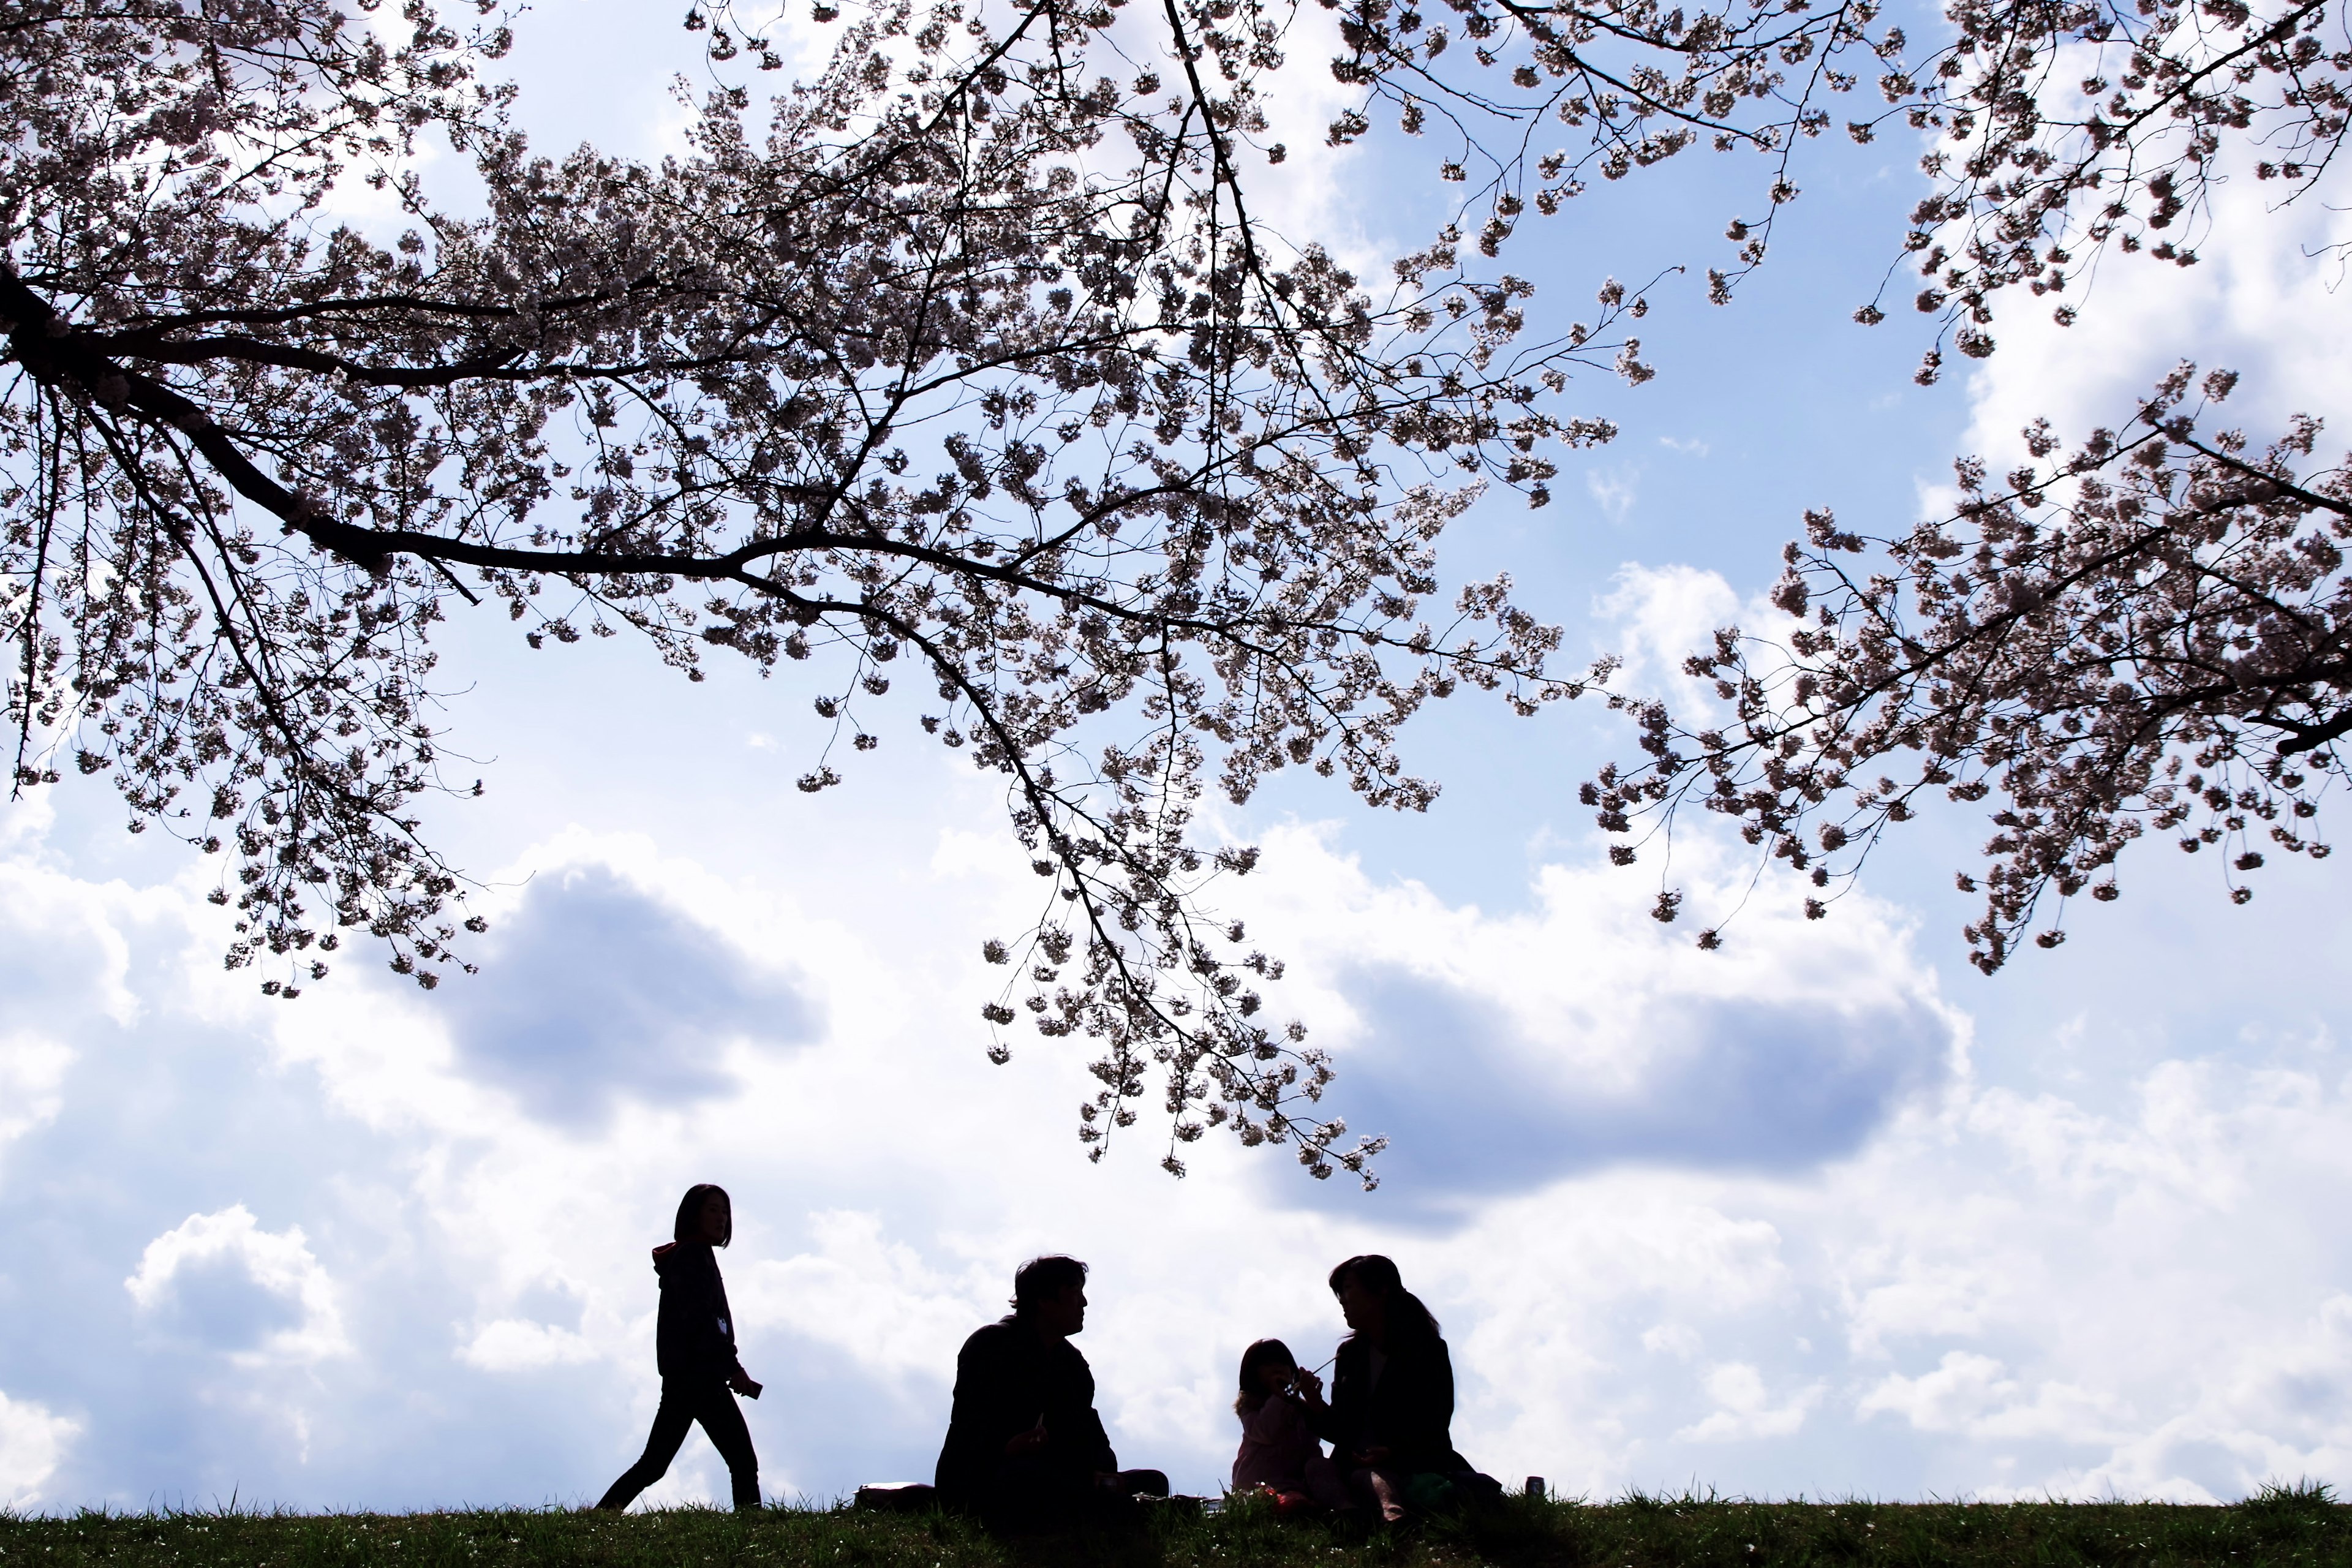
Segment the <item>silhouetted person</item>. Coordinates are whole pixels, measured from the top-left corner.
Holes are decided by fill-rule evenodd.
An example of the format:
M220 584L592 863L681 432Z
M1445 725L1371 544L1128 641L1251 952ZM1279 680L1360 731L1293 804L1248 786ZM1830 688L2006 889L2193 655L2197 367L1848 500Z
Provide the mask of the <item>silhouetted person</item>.
M1074 1258L1055 1256L1034 1258L1015 1272L1013 1313L971 1334L959 1354L950 1423L934 1477L942 1500L1005 1528L1035 1528L1117 1516L1132 1510L1134 1494L1168 1495L1167 1478L1155 1470L1121 1470L1093 1404L1095 1384L1086 1358L1069 1341L1085 1327L1087 1266Z
M1326 1456L1311 1427L1307 1400L1320 1398L1321 1382L1315 1373L1299 1368L1289 1348L1279 1339L1262 1339L1248 1346L1241 1361L1234 1410L1242 1424L1243 1436L1231 1473L1230 1490L1236 1495L1259 1492L1272 1495L1280 1512L1294 1513L1312 1506L1339 1510L1351 1506L1340 1472Z
M1495 1496L1500 1487L1476 1472L1452 1447L1449 1430L1455 1395L1450 1355L1434 1317L1403 1285L1394 1262L1381 1255L1348 1258L1332 1271L1328 1281L1352 1332L1339 1347L1328 1405L1308 1384L1302 1386L1310 1424L1317 1436L1334 1444L1334 1460L1345 1478L1353 1500L1394 1523L1411 1511L1467 1496Z
M714 1251L731 1241L731 1204L723 1189L705 1183L689 1188L677 1211L673 1242L654 1248L653 1257L661 1291L656 1351L663 1391L644 1455L609 1488L597 1507L621 1510L666 1473L692 1424L698 1421L728 1465L734 1505L740 1511L761 1506L756 1453L734 1393L757 1399L762 1385L751 1379L737 1357L732 1317Z

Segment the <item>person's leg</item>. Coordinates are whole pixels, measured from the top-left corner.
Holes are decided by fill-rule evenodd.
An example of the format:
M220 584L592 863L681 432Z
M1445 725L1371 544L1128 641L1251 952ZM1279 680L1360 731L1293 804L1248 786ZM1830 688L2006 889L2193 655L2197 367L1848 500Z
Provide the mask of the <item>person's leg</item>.
M693 1418L691 1403L683 1391L665 1382L651 1432L641 1458L614 1483L596 1506L604 1510L624 1510L646 1489L662 1477L677 1455Z
M1332 1459L1319 1456L1307 1460L1304 1468L1304 1478L1308 1494L1320 1505L1335 1511L1350 1511L1354 1505L1340 1469Z
M1130 1469L1118 1472L1114 1489L1118 1495L1131 1497L1139 1494L1158 1498L1170 1496L1170 1484L1164 1473L1154 1469Z
M733 1505L739 1510L755 1510L761 1505L755 1450L744 1417L731 1390L720 1384L706 1395L696 1413L705 1431L729 1468Z
M1349 1489L1360 1505L1377 1514L1384 1521L1392 1524L1402 1521L1408 1513L1403 1500L1402 1478L1377 1468L1364 1468L1354 1470L1348 1478Z
M1037 1453L1009 1457L1001 1462L992 1480L982 1510L984 1520L993 1528L1018 1531L1054 1528L1072 1519L1085 1505L1084 1489Z

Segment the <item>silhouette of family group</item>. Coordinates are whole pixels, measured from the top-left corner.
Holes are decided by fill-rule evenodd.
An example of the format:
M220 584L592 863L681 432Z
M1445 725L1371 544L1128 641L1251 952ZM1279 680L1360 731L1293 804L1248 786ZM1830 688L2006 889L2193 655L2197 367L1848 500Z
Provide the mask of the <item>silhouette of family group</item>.
M1328 1281L1349 1331L1333 1359L1329 1391L1278 1339L1257 1340L1241 1356L1235 1408L1243 1433L1230 1479L1233 1492L1266 1494L1280 1511L1322 1510L1385 1523L1494 1497L1501 1489L1454 1450L1449 1431L1455 1396L1450 1356L1437 1322L1385 1257L1366 1254L1340 1262ZM1012 1313L972 1332L959 1352L949 1428L936 1465L936 1500L1002 1528L1028 1531L1090 1521L1115 1522L1171 1489L1160 1470L1121 1468L1094 1404L1096 1384L1086 1356L1070 1342L1086 1325L1087 1266L1068 1256L1034 1258L1015 1272ZM731 1204L720 1187L695 1185L679 1204L672 1241L653 1250L661 1293L656 1342L662 1395L644 1453L605 1492L598 1507L622 1510L667 1472L691 1426L698 1422L727 1464L737 1509L760 1507L757 1457L736 1395L757 1399L762 1387L743 1370L716 1251L731 1241Z

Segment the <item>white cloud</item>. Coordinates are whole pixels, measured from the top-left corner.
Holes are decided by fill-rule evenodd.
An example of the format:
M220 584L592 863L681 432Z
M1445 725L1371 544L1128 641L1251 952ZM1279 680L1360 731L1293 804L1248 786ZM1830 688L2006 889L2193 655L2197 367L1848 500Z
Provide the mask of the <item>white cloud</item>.
M78 1422L52 1415L43 1405L0 1393L0 1509L28 1510L43 1500L42 1488L55 1473L80 1426Z
M2339 351L2344 275L2340 256L2326 253L2352 240L2352 208L2311 198L2275 213L2268 208L2281 189L2240 173L2217 187L2211 231L2199 243L2200 264L2187 270L2141 256L2106 256L2089 297L2074 299L2082 318L2074 328L2058 328L2040 301L2010 300L1998 332L2000 347L1969 379L1972 423L1964 448L2002 462L2019 455L2021 428L2045 416L2063 437L2079 440L2095 425L2120 428L2140 396L2180 358L2198 360L2206 369L2236 368L2247 378L2229 405L2256 438L2277 433L2287 414L2299 410L2331 418L2336 443L2351 434L2343 422L2352 412L2352 365Z
M2000 1439L2053 1437L2080 1441L2092 1434L2112 1435L2118 1430L2118 1409L2109 1401L2071 1384L2042 1382L2030 1393L1995 1359L1964 1351L1947 1352L1937 1369L1912 1379L1892 1373L1866 1393L1855 1407L1863 1417L1883 1413L1900 1415L1919 1430Z
M1643 1331L1639 1342L1644 1350L1670 1354L1687 1361L1699 1353L1704 1341L1695 1331L1685 1324L1662 1323Z
M845 1353L856 1365L891 1379L914 1375L936 1380L952 1363L962 1338L997 1311L1004 1290L999 1279L951 1279L935 1270L912 1247L885 1239L882 1217L871 1213L824 1210L807 1216L817 1247L787 1258L755 1266L745 1275L747 1284L732 1292L748 1329L775 1323Z
M1801 1389L1782 1404L1773 1405L1759 1370L1747 1363L1726 1363L1710 1369L1703 1381L1707 1395L1717 1406L1708 1415L1674 1434L1678 1440L1706 1443L1790 1436L1802 1427L1808 1411L1819 1401L1822 1390L1817 1385Z
M157 1314L184 1302L190 1276L225 1271L296 1309L296 1321L266 1335L257 1345L229 1350L230 1358L243 1365L278 1362L305 1363L350 1352L332 1281L312 1253L299 1225L278 1234L264 1230L243 1204L212 1213L194 1215L147 1244L137 1268L122 1284L142 1313ZM203 1324L207 1331L236 1337L243 1325L231 1321Z
M1603 515L1612 524L1622 525L1638 500L1641 478L1639 466L1617 464L1588 468L1585 477L1588 494Z
M1380 198L1384 187L1372 152L1361 145L1332 147L1328 128L1340 111L1355 105L1358 94L1334 78L1329 62L1348 53L1339 35L1339 14L1317 6L1298 6L1282 43L1286 64L1259 84L1270 128L1259 140L1286 147L1286 162L1248 172L1252 214L1294 245L1318 240L1376 290L1391 282L1388 266L1398 255L1428 243L1429 234L1397 230L1398 209ZM1404 159L1424 159L1432 174L1438 160L1433 150L1416 142L1398 155ZM1174 79L1178 68L1171 61L1160 66L1163 76Z
M1612 580L1612 590L1593 602L1593 615L1606 628L1607 645L1624 660L1614 684L1630 692L1664 695L1687 710L1712 699L1712 689L1682 672L1682 661L1692 653L1710 647L1715 629L1737 625L1748 629L1779 623L1777 614L1769 624L1757 618L1762 606L1744 604L1720 574L1684 564L1655 566L1629 563L1621 566Z
M9 931L9 954L21 963L41 965L53 975L63 970L76 974L79 984L69 1001L78 1009L92 1006L112 1023L128 1024L138 1016L139 1003L127 984L131 928L169 914L177 901L169 889L152 889L135 893L122 885L85 881L73 877L45 853L41 836L26 833L17 822L0 842L13 842L13 851L0 862L0 920ZM25 820L40 820L45 813L26 812Z
M509 1372L574 1364L597 1360L602 1352L594 1342L577 1331L524 1319L507 1318L485 1324L457 1352L458 1358L469 1364L492 1372Z
M55 1120L62 1105L61 1089L66 1070L76 1056L71 1048L57 1041L24 1032L0 1037L0 1152L13 1141Z
M1895 1275L1863 1290L1849 1290L1845 1297L1848 1338L1857 1356L1874 1358L1886 1355L1885 1341L1891 1337L1974 1336L1981 1327L1988 1283L1981 1269L1966 1263L1928 1263L1914 1256L1893 1258L1867 1250L1854 1259L1854 1267L1874 1276L1885 1271Z
M1744 860L1690 839L1658 873L1683 888L1696 920L1664 926L1647 916L1658 883L1636 869L1552 864L1537 872L1530 910L1499 916L1446 905L1416 883L1378 883L1313 829L1285 828L1265 836L1265 867L1224 900L1295 967L1271 1005L1313 1017L1343 1064L1339 1100L1365 1130L1395 1133L1401 1145L1390 1163L1424 1194L1462 1192L1620 1160L1666 1159L1708 1164L1807 1164L1854 1145L1908 1097L1930 1089L1963 1065L1965 1021L1944 1003L1895 912L1863 899L1848 899L1829 923L1803 921L1798 899L1773 886L1751 899L1721 952L1699 952L1692 931L1739 905L1751 873Z

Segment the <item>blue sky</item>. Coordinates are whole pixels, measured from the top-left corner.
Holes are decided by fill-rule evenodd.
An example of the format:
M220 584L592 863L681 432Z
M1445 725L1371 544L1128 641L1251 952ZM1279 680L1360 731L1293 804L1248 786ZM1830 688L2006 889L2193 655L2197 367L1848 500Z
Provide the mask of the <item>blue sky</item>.
M1649 872L1608 869L1572 786L1629 738L1592 703L1524 721L1465 697L1415 723L1407 752L1446 792L1425 816L1370 814L1339 789L1288 776L1220 826L1269 851L1229 906L1293 963L1281 1002L1337 1052L1350 1123L1396 1139L1379 1193L1312 1184L1285 1160L1204 1143L1179 1184L1139 1136L1088 1166L1073 1137L1082 1054L1041 1039L1000 1069L983 1058L982 937L1018 930L1032 887L992 783L899 728L822 796L790 787L821 738L803 689L725 669L689 688L626 640L530 652L503 618L457 616L444 645L457 748L481 757L488 795L436 816L441 843L489 884L484 973L425 996L358 961L290 1005L220 970L226 931L184 850L123 832L119 804L78 784L0 809L0 1501L38 1510L245 1500L304 1507L583 1502L633 1458L654 1402L652 1246L686 1184L716 1179L736 1194L739 1238L724 1259L751 1369L770 1386L750 1415L772 1493L829 1499L864 1480L929 1476L961 1336L998 1311L1020 1258L1066 1249L1096 1266L1087 1350L1120 1457L1213 1489L1235 1442L1228 1384L1243 1344L1272 1332L1319 1361L1341 1331L1321 1277L1348 1253L1386 1250L1444 1320L1463 1381L1457 1446L1488 1471L1596 1495L1690 1484L1768 1495L2236 1497L2269 1477L2352 1481L2351 1061L2337 965L2352 932L2329 863L2266 871L2250 907L2229 906L2210 859L2136 854L2123 899L1990 982L1965 966L1951 877L1984 836L1959 810L1907 827L1828 922L1810 925L1769 880L1712 958L1645 918ZM1757 598L1805 505L1883 531L1930 504L1957 450L1995 449L2035 412L2078 434L2186 352L2242 369L2252 428L2296 408L2352 419L2335 272L2309 251L2346 234L2340 213L2264 215L2235 186L2197 273L2113 267L2071 333L2012 319L1985 367L1920 390L1910 326L1850 327L1911 196L1901 145L1823 151L1766 268L1725 310L1686 279L1660 286L1643 335L1655 382L1580 388L1624 433L1571 466L1548 511L1483 506L1448 541L1457 579L1507 568L1578 649L1627 651L1635 685L1670 690L1681 648ZM525 17L517 65L541 139L656 152L676 133L663 73L692 66L686 36L600 0L560 0ZM1687 158L1525 227L1514 259L1559 321L1586 312L1599 280L1711 260L1748 170ZM1286 227L1374 259L1418 239L1423 170L1380 148L1297 154L1273 193ZM1677 851L1692 911L1728 906L1748 864L1701 831ZM718 1463L698 1437L652 1501L724 1496ZM1328 111L1306 79L1281 106L1307 127Z

